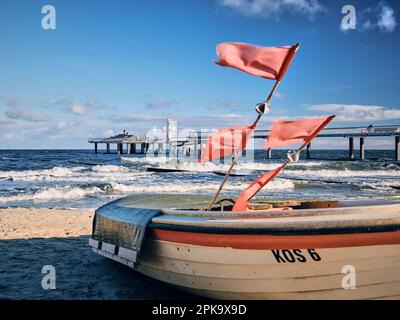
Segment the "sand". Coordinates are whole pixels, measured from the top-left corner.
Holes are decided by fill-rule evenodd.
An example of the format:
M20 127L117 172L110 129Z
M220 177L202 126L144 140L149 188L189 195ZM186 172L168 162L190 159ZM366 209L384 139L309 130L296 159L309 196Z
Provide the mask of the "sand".
M93 253L88 245L88 241L91 231L94 211L55 209L40 209L8 208L0 210L0 299L169 299L193 299L194 297L144 276L127 267ZM41 268L46 265L54 266L56 273L56 289L44 290L41 285L44 275Z

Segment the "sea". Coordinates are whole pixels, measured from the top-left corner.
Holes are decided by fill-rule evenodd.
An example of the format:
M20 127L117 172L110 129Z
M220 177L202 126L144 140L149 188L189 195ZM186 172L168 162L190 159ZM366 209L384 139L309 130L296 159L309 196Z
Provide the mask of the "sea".
M94 154L93 150L0 150L0 207L96 208L112 200L129 195L152 194L176 194L189 197L194 194L212 195L217 189L230 165L230 158L222 163L197 163L196 159L182 155L140 155ZM290 164L277 178L266 186L258 195L275 199L327 199L331 200L358 199L400 199L400 162L394 161L394 150L366 150L366 161L354 160L348 161L348 150L312 150L312 159L306 159L303 153L299 162ZM235 176L230 177L222 193L223 196L236 196L261 174L278 166L285 161L287 150L273 150L273 159L268 159L265 150L255 150L250 157L243 157L234 170ZM186 170L178 172L152 172L147 169L156 167Z

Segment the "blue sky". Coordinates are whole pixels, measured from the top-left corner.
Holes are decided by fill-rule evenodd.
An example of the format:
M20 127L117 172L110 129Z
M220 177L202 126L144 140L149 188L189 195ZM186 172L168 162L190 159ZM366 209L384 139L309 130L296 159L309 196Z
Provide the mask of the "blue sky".
M274 82L252 76L233 69L219 67L212 62L216 60L215 47L219 42L245 42L266 46L287 45L301 42L301 47L272 102L272 111L261 123L261 128L267 128L272 120L279 118L290 118L337 113L337 118L331 126L400 124L399 63L400 42L398 22L399 2L393 1L254 0L162 1L76 1L42 1L2 0L0 4L0 148L88 148L87 137L106 136L124 130L144 135L150 127L164 127L166 118L176 119L181 127L211 128L250 123L255 118L254 105L264 99ZM356 30L341 31L342 7L352 3L357 13ZM50 4L56 8L56 30L45 30L41 28L42 6ZM371 140L371 147L392 148L393 140ZM331 146L340 147L345 141L335 141Z

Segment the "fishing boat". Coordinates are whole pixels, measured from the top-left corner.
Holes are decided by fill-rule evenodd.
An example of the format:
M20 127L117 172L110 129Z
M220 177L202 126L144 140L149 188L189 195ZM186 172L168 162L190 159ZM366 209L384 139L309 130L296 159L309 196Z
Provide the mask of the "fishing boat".
M364 202L346 201L282 201L253 203L253 211L231 212L233 199L218 202L211 212L206 209L210 199L204 196L194 196L180 197L172 195L153 195L141 199L131 196L107 204L96 211L93 233L90 243L95 252L129 266L143 274L200 296L221 299L400 299L400 203L377 201ZM137 229L137 219L150 212L154 215L147 225L140 252L132 239ZM178 201L181 207L173 207Z
M273 201L269 198L257 197L257 193L279 174L286 167L299 160L300 152L334 119L334 115L321 117L273 122L265 145L266 149L300 143L299 148L289 152L285 161L272 171L262 174L237 197L222 198L220 194L263 114L267 113L270 107L270 101L299 46L265 48L239 43L230 43L217 46L220 65L234 67L250 74L277 81L265 101L256 105L257 119L249 126L223 128L211 134L201 150L200 162L205 162L232 155L233 161L214 196L198 195L139 195L126 197L109 203L97 209L94 217L92 237L89 242L94 252L124 264L143 274L191 293L206 297L220 299L400 299L400 202L390 201L345 201L322 199L316 201L292 200Z

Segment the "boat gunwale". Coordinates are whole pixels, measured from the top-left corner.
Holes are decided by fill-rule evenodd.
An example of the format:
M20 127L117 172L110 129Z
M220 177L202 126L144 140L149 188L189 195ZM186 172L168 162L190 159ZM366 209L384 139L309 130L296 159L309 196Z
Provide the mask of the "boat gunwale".
M290 236L307 235L311 236L316 235L348 234L367 233L377 233L400 232L400 223L392 225L374 226L333 227L317 228L310 229L307 225L302 228L297 227L287 228L280 227L276 228L257 227L251 228L235 227L217 227L207 226L185 225L179 225L150 222L147 228L182 232L186 232L198 234L208 234L231 235L274 235L278 236L281 235Z
M230 215L213 215L213 211L206 214L189 214L193 212L184 211L182 215L173 215L174 211L169 211L169 214L165 214L163 209L161 214L152 218L149 227L153 227L181 231L188 231L202 233L224 233L273 234L312 234L335 233L378 232L396 231L400 230L400 204L390 205L370 206L339 208L315 209L301 209L301 214L289 214L294 212L289 210L284 216L270 212L266 215L262 212L247 212Z
M267 210L256 210L232 212L233 211L211 211L205 210L183 209L161 209L163 215L173 216L177 216L221 218L229 217L230 218L274 218L297 217L317 216L332 215L332 213L346 215L351 213L347 211L355 211L364 210L368 208L374 209L379 208L386 208L390 209L398 207L399 212L400 214L400 202L391 202L383 204L382 203L376 204L350 206L323 208L309 208L289 210L282 210L278 208L275 211L274 208Z

